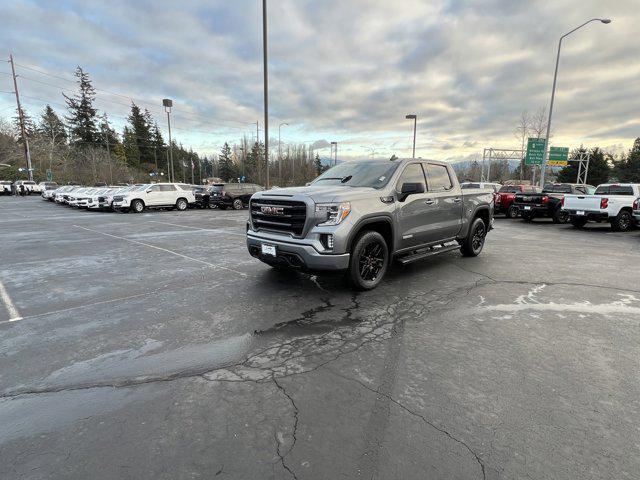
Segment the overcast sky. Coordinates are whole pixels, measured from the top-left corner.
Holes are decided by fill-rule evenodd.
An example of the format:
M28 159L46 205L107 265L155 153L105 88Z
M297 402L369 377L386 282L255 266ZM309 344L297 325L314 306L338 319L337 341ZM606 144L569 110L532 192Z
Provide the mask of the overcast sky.
M269 0L270 110L270 138L277 138L278 124L287 122L281 133L284 142L339 142L339 157L381 156L411 155L412 123L404 118L407 113L418 114L417 156L441 159L458 159L480 154L484 147L519 147L513 131L521 112L548 107L558 37L592 17L611 17L612 24L593 23L568 37L563 46L553 123L553 145L575 147L582 143L620 151L629 148L640 132L640 10L638 0L473 1L401 0ZM119 129L123 126L131 98L152 112L164 130L166 123L160 106L162 97L174 98L173 126L175 139L201 153L216 153L223 141L235 142L243 135L255 135L255 121L260 119L260 137L263 133L261 0L147 1L40 1L12 0L3 4L0 41L5 59L12 52L17 63L49 73L52 77L18 66L20 89L26 109L35 116L47 101L60 113L65 113L61 90L73 91L73 69L79 64L90 74L98 90L97 107L106 112ZM0 117L14 115L9 63L0 66Z

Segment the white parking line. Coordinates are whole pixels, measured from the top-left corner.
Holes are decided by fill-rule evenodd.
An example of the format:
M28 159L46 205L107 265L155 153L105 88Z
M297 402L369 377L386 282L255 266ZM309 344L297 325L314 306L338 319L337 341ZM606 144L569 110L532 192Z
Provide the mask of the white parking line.
M5 305L10 317L7 322L13 322L18 321L22 319L22 317L12 301L2 282L0 280L0 297ZM0 322L1 324L6 322Z
M155 223L167 225L171 226L182 227L190 229L218 233L222 233L239 236L246 237L246 235L241 233L235 232L231 232L227 230L223 229L208 229L199 227L195 227L186 225L183 225L159 221L151 220L147 223Z
M245 277L248 276L247 274L224 266L214 264L167 249L146 243L115 235L76 225L72 225L75 227L98 234L122 240L161 251L186 259L208 266L215 269L221 269L233 272Z

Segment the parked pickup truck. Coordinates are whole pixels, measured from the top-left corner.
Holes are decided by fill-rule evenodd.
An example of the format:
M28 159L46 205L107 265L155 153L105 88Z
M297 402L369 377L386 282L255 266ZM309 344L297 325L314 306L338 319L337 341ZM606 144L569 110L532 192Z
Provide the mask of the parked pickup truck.
M455 173L449 164L427 160L406 159L402 160L345 162L328 170L307 186L276 189L255 193L249 201L250 215L247 226L247 247L251 255L272 266L309 271L343 271L356 289L364 290L376 287L383 278L392 259L405 264L439 253L460 250L464 256L478 256L493 222L493 191L480 189L461 190Z
M571 224L577 228L582 228L590 221L601 222L608 221L614 231L628 231L637 223L633 215L633 203L640 194L640 184L602 184L597 187L594 195L567 195L564 200L564 208L570 216Z
M632 206L633 210L633 214L637 225L640 225L640 197L635 199Z
M528 185L505 185L500 188L496 195L495 204L495 214L503 214L508 218L516 218L519 214L519 208L514 204L517 193L532 194L536 194L540 192L539 187Z
M585 196L592 194L595 188L589 185L584 185L565 183L546 184L541 193L517 193L514 204L519 210L524 221L530 222L537 217L551 217L554 223L567 223L569 220L569 214L564 210L562 206L565 195L576 194Z

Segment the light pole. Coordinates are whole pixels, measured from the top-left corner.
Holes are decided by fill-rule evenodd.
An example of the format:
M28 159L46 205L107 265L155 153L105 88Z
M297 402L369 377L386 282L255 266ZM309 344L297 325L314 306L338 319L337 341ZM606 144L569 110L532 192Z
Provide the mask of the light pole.
M262 4L263 8L263 77L264 99L264 125L265 147L266 181L266 189L269 189L269 141L268 134L269 136L268 113L268 46L267 41L268 37L267 32L267 0L263 0Z
M166 112L167 116L168 127L169 143L169 147L170 165L167 166L169 181L171 182L175 182L175 175L173 165L172 140L171 135L171 131L170 116L172 105L172 100L164 98L162 102Z
M415 158L415 151L416 139L417 119L417 115L415 114L408 114L404 117L407 119L411 119L414 121L413 138L413 151L412 158L416 159Z
M558 47L552 91L545 139L545 143L543 157L543 161L541 167L540 185L544 188L546 170L548 159L548 147L554 102L557 77L559 62L561 48L563 39L579 29L592 22L598 21L604 24L612 23L610 19L603 19L595 18L585 22L567 33L561 36L559 40Z
M284 122L279 124L278 133L278 167L279 181L281 187L282 185L282 179L281 160L281 127L284 126L288 126L289 124Z
M332 157L332 159L334 166L337 165L337 153L338 145L336 141L332 141L331 143L332 151L335 155L335 161Z

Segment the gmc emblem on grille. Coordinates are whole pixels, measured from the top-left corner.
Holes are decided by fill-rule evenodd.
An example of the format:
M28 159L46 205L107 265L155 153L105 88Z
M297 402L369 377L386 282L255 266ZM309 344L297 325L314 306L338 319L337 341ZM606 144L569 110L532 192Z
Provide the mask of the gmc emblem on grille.
M268 206L261 206L261 212L266 214L277 215L284 215L284 208L282 207Z

